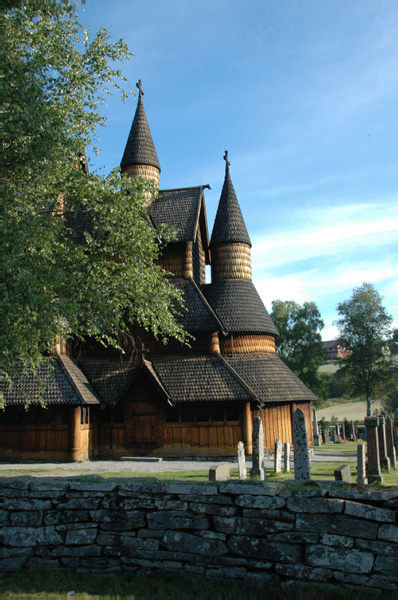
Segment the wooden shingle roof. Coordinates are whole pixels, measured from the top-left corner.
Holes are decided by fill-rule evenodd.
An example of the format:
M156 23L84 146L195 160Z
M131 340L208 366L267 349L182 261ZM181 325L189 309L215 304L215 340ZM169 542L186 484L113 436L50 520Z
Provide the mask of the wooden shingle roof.
M203 200L203 190L209 187L208 185L176 189L162 190L159 193L159 197L152 203L150 211L152 220L155 226L159 226L163 224L170 226L177 230L175 242L187 242L195 240L197 229L199 225L199 215Z
M316 400L315 396L283 362L275 353L258 352L247 354L224 355L223 358L236 372L255 393L261 406L265 406L271 403L302 402L308 402Z
M113 405L118 401L123 393L138 371L141 365L141 359L134 359L128 360L120 358L104 357L96 357L92 358L84 358L80 359L79 363L99 396L103 405Z
M121 169L130 165L150 165L158 168L160 173L160 166L145 112L142 97L142 93L140 89L138 102L135 114L124 152L121 163Z
M268 334L278 336L278 332L267 311L252 281L240 279L224 279L214 281L210 284L204 286L204 294L217 315L229 333L241 333Z
M218 208L211 237L210 246L211 247L217 244L230 243L245 243L251 246L251 243L242 214L230 175L229 171L228 160L226 166L225 178Z
M210 305L200 289L192 279L180 278L173 278L171 281L177 288L183 291L184 295L185 308L179 308L177 312L181 313L177 317L177 321L183 326L185 330L192 333L199 332L213 332L220 331L226 333L226 329Z
M246 386L242 385L238 377L231 372L217 355L195 356L177 356L158 355L151 357L151 362L163 385L170 396L171 405L201 401L211 402L218 401L248 401L255 400L254 395L250 393Z
M67 357L62 356L43 362L38 369L36 374L23 369L22 364L16 365L16 374L13 378L13 384L10 388L6 383L1 383L1 390L4 394L6 406L22 406L26 404L38 405L44 403L49 406L58 405L95 405L100 403L94 390L80 369Z

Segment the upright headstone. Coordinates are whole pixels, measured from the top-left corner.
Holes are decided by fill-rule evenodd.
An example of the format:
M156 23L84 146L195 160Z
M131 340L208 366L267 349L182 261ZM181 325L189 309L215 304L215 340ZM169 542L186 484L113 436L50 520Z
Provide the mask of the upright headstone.
M354 441L356 440L356 436L355 427L354 421L351 421L351 436L350 436L352 441Z
M304 414L300 409L296 409L292 416L293 426L294 461L295 480L300 481L306 481L311 479L309 455L308 440Z
M263 427L261 417L255 417L253 425L253 431L252 440L253 444L252 463L252 467L250 471L251 478L252 477L258 478L263 481L266 477L266 475L263 464L264 460L264 438Z
M282 469L281 462L282 464L282 443L280 439L278 438L275 442L274 466L274 472L276 473L280 473Z
M368 480L366 476L366 461L365 448L365 444L361 443L357 443L357 477L356 481L357 485L368 485Z
M382 415L377 417L378 427L378 437L380 458L380 462L381 468L386 468L388 471L390 468L390 460L387 455L386 446L386 440L385 419Z
M290 472L290 444L289 442L285 442L284 447L284 471L286 472Z
M390 464L392 468L396 469L397 465L396 454L394 443L393 432L393 426L391 418L387 416L385 429L386 437L386 447L387 455L390 460Z
M319 433L317 418L316 414L316 410L317 409L313 408L313 430L314 442L314 446L319 446L321 445Z
M377 417L365 417L364 421L366 428L367 450L368 459L367 466L367 476L369 483L383 482L380 466L380 461L378 437L378 426Z
M398 409L396 409L394 415L394 444L396 452L397 457L398 455Z
M336 434L337 438L340 438L340 428L338 424L336 424L335 427ZM336 437L335 440L336 442Z
M343 422L341 428L341 436L343 440L346 440L346 435L345 422Z
M239 479L242 480L246 480L247 478L247 471L245 453L244 447L244 443L240 441L237 446L238 454L238 463Z

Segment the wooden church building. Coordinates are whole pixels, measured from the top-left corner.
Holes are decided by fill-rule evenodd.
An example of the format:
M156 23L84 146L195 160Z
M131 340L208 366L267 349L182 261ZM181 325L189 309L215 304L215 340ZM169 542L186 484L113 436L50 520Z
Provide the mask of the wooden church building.
M310 404L315 396L288 368L275 353L275 341L278 333L252 281L251 243L231 178L228 156L225 152L225 177L211 238L208 233L205 203L205 186L161 190L149 210L154 227L163 223L177 229L177 238L164 249L159 263L174 275L173 283L184 292L186 309L180 317L184 327L194 338L190 348L173 340L165 346L150 334L132 327L141 349L131 357L88 344L53 358L54 377L45 366L40 376L45 385L42 394L48 408L41 408L34 398L40 384L23 372L12 390L6 392L7 410L0 412L0 460L73 460L117 458L124 456L235 456L238 441L244 441L247 454L251 454L252 423L255 416L262 416L265 448L271 450L277 438L292 444L292 415L297 406L305 413L309 442L313 442ZM143 93L139 85L138 104L121 163L122 172L130 177L140 176L153 180L159 185L160 166L143 105ZM211 281L206 283L205 265L211 266ZM32 401L28 411L23 407L29 393Z

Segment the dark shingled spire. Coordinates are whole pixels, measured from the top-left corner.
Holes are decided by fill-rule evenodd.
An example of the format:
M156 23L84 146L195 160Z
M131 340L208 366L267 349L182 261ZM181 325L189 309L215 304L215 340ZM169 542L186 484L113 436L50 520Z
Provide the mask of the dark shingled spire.
M145 113L142 97L144 93L141 88L141 79L137 84L139 91L139 96L138 103L134 118L121 163L122 169L130 165L150 165L160 169L160 165L155 148Z
M228 152L226 150L224 158L226 161L225 179L216 216L212 234L210 246L214 246L216 244L232 242L245 243L251 247L251 243L234 189L229 172Z

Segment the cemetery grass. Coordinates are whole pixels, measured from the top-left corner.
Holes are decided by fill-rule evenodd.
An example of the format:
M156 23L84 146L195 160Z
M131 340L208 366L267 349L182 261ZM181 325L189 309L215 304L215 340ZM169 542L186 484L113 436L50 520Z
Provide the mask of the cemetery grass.
M331 588L314 585L305 586L295 585L293 589L267 588L267 592L246 589L236 583L207 581L203 579L184 578L180 576L165 578L153 576L120 574L104 575L88 573L79 573L26 570L13 573L0 573L0 599L5 600L64 600L69 597L78 600L187 600L193 598L197 600L274 600L348 600L352 598L352 591L338 587ZM361 591L361 600L370 600L376 596L371 592ZM391 594L389 598L397 599L397 595ZM73 596L66 593L74 591Z

